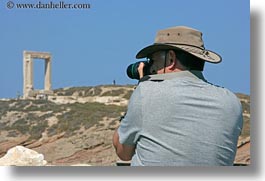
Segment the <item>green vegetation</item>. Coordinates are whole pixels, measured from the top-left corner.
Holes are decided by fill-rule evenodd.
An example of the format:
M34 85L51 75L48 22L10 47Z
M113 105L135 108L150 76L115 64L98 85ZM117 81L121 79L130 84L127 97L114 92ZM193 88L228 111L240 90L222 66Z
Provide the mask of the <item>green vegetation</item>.
M79 96L85 97L88 96L98 96L100 95L102 90L101 90L100 86L96 86L94 87L73 87L66 89L65 90L61 88L62 89L58 89L54 90L54 93L61 96L72 96L75 92L79 92Z
M133 91L125 92L127 91L123 89L126 88L132 88L136 86L134 85L112 85L104 85L104 86L100 86L90 87L92 86L84 87L72 87L65 89L62 88L54 90L54 93L58 95L59 96L71 96L76 92L79 94L77 95L81 97L94 96L119 96L123 94L127 94L123 97L125 98L129 98L132 92ZM114 89L106 92L102 94L102 89L103 87L106 88L110 88L115 87L115 91ZM121 89L116 89L119 88Z
M126 94L122 97L129 100L133 92L133 90L129 90L131 91L127 91Z
M123 94L124 94L124 90L120 89L116 89L118 90L112 90L104 92L101 96L119 96Z
M44 100L12 100L8 101L1 101L0 104L0 117L6 114L6 112L10 111L27 112L38 111L45 112L50 111L57 112L61 112L63 109L61 107L54 103L50 101ZM13 106L8 106L11 105Z
M53 102L46 100L11 100L7 101L0 101L0 130L8 130L8 136L13 137L23 134L31 135L29 139L37 139L41 138L43 132L46 130L49 136L64 132L66 137L74 134L83 126L86 130L92 126L102 126L102 123L99 123L104 117L113 118L118 120L122 112L126 111L126 107L111 105L107 105L99 103L87 103L83 104L79 103L59 105ZM95 87L75 87L67 89L58 89L54 91L57 95L61 95L65 96L69 95L71 96L75 93L82 97L91 96L119 96L123 95L128 96L131 92L128 93L124 88L118 89L116 85L114 90L108 91L102 95L102 86L97 86ZM59 121L51 126L47 126L49 118L56 116ZM11 116L9 121L9 117L5 117L9 111ZM114 85L104 86L110 88Z
M25 118L19 119L15 121L12 125L5 125L3 129L10 131L10 136L18 135L18 133L26 135L25 134L31 135L29 139L37 139L41 138L42 131L43 133L48 126L47 121L47 120L37 116L38 115L32 113L28 113Z
M36 140L42 137L42 134L48 126L47 121L45 120L42 120L38 121L37 125L30 125L29 129L30 137L29 139L36 139Z
M6 109L1 109L1 115L5 114L8 111L14 111L27 113L24 117L18 116L12 125L1 122L0 127L1 130L6 130L10 131L10 136L18 135L18 133L23 134L29 134L31 139L39 139L42 133L46 130L49 136L64 132L66 133L65 136L69 136L75 134L75 131L77 131L83 126L87 129L94 125L100 126L99 120L100 122L105 117L119 119L121 113L125 111L126 107L111 105L107 105L99 103L87 103L83 104L79 103L69 104L63 106L47 101L33 100L22 100L15 102L12 107L9 108L9 103L1 104L1 106ZM61 112L65 111L65 113L58 116L57 117L59 121L55 124L50 127L48 125L48 118L54 116L56 112ZM41 116L37 115L40 112L45 113ZM71 111L66 112L67 109Z
M69 107L72 110L60 116L58 116L59 121L57 125L55 125L49 130L48 134L52 134L60 132L66 132L66 136L69 136L73 134L83 126L87 129L92 126L95 125L99 125L99 121L101 121L104 117L115 118L119 119L121 113L125 111L126 107L117 106L111 105L106 106L106 105L99 103L86 103L84 104L77 103L73 104L70 104Z

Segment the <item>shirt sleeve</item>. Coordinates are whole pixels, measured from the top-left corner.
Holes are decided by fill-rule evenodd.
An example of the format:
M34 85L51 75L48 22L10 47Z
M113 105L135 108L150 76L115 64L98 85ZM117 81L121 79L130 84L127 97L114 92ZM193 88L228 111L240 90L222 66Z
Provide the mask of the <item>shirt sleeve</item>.
M142 125L142 109L140 89L139 86L134 90L134 91L130 99L127 112L125 116L121 121L120 127L118 129L119 138L119 142L122 144L129 145L135 145L139 137Z

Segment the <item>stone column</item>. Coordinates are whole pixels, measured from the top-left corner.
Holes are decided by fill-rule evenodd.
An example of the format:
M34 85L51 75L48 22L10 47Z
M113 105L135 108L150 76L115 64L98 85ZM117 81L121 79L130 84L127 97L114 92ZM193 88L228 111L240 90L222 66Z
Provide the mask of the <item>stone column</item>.
M44 90L50 91L51 89L51 57L50 57L46 59L45 60L45 81Z
M30 91L33 90L33 63L32 59L30 55L24 52L23 67L23 75L24 81L23 90L23 94L24 96L22 97L27 98L28 96Z

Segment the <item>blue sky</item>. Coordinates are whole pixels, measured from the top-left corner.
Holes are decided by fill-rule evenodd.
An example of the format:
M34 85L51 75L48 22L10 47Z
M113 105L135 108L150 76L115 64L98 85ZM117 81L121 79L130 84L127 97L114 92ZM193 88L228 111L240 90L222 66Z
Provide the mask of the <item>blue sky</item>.
M153 44L157 30L180 25L189 26L202 31L206 49L214 51L221 55L224 60L219 64L206 63L204 74L208 81L227 88L234 92L250 94L250 9L248 0L152 0L136 0L132 1L126 0L79 0L75 1L64 0L65 3L90 3L90 9L8 9L6 5L7 1L0 1L0 86L0 98L9 98L16 97L17 92L23 93L23 50L51 52L52 56L52 85L53 89L65 87L80 86L90 86L106 84L112 84L113 80L118 84L137 84L136 80L129 79L126 74L126 69L129 64L136 62L135 55L139 50L148 45ZM44 61L34 60L34 89L42 89L44 82ZM13 0L14 3L34 3L40 1L25 1ZM41 0L42 4L52 1L57 4L60 0Z

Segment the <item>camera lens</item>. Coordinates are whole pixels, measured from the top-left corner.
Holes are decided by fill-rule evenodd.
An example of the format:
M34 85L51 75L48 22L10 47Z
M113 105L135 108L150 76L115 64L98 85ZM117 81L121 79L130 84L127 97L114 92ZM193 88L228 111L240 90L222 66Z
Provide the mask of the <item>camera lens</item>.
M139 67L140 62L135 62L137 63L130 64L127 68L127 73L128 77L132 79L136 79L139 80L138 65Z
M139 76L138 68L140 63L142 62L140 61L129 65L127 68L127 73L128 77L132 79L136 79L138 80L140 79ZM144 71L144 75L149 75L150 73L150 67L147 61L142 61L145 65L143 71Z

